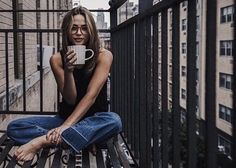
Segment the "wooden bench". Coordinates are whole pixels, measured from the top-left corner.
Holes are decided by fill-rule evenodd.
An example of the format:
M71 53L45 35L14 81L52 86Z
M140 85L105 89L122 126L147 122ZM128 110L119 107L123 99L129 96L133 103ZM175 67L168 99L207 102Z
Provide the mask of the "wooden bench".
M3 134L0 138L0 168L11 168L20 167L24 168L29 167L37 167L44 168L42 167L58 168L62 167L75 168L119 168L125 168L136 167L131 160L127 157L127 153L121 145L125 143L122 140L119 135L108 140L106 144L107 147L102 149L98 148L96 156L93 156L86 148L79 153L74 156L70 155L68 150L64 150L56 148L57 149L48 148L42 149L32 161L22 162L18 162L13 156L14 151L17 147L13 141L8 138L6 134Z

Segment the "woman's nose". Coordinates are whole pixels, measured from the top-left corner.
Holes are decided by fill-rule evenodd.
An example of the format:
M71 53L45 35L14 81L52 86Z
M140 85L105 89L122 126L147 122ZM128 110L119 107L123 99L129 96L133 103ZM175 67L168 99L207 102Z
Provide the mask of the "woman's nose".
M78 27L78 29L77 34L81 35L82 33L81 27Z

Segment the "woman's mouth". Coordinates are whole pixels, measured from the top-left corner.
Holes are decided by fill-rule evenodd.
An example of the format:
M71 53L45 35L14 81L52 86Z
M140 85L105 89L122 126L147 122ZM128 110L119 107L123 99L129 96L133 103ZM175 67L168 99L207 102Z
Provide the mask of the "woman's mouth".
M83 38L79 38L75 39L75 42L82 42L83 40Z

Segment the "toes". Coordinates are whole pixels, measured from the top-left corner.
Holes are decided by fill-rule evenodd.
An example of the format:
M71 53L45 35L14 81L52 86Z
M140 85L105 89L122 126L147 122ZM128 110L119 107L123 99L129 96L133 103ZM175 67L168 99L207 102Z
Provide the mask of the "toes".
M23 161L24 155L23 151L22 153L21 153L17 156L17 160L22 161Z

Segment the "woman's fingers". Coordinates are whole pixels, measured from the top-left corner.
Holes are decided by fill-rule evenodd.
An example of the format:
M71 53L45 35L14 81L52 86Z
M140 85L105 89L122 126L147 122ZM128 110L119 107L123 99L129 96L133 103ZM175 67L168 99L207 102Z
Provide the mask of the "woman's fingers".
M51 130L50 129L46 135L46 139L49 140L52 133L53 133L54 129Z
M68 62L74 58L76 54L77 53L73 53L71 54L66 56L66 62Z

